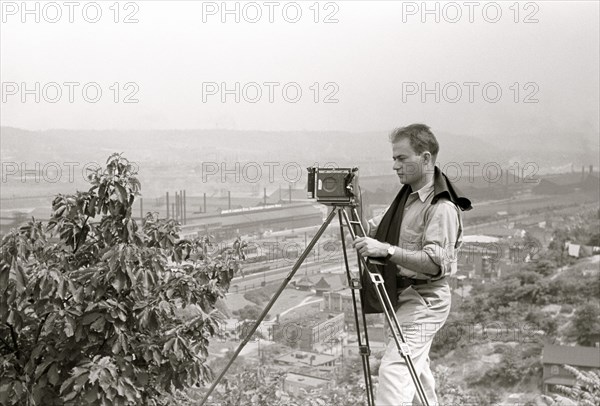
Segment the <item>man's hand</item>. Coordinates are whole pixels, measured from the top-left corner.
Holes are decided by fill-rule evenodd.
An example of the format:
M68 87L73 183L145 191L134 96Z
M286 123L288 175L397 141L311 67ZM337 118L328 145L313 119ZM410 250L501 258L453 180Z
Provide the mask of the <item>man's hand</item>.
M368 237L358 237L352 242L352 246L359 251L360 254L364 257L386 257L387 255L388 243L383 243L375 239Z

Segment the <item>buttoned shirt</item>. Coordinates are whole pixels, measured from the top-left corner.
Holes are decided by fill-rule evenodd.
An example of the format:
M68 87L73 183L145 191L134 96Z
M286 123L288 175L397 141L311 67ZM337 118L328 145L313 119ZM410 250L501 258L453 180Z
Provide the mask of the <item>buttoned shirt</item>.
M462 243L462 220L458 207L448 199L440 198L433 206L431 203L434 196L434 185L433 180L416 191L410 193L405 204L399 236L398 246L409 251L413 255L428 255L434 263L440 267L440 273L432 277L421 272L417 269L410 269L404 266L397 265L399 275L416 279L437 279L455 274L457 270L457 259L458 251ZM369 221L369 235L374 238L378 226L385 213Z

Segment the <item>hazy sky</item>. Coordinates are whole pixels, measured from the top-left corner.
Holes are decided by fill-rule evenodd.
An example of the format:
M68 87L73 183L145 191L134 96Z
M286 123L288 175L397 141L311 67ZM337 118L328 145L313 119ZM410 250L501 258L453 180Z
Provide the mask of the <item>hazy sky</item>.
M23 14L22 2L2 1L2 21L0 30L2 98L0 124L28 129L128 129L215 128L277 130L383 130L418 120L450 132L467 134L560 131L599 132L599 1L478 2L427 2L428 15L422 2L369 1L305 2L226 2L231 14L223 14L223 2L167 1L105 2L76 2L72 10L61 1L48 5L44 2L27 2L32 14ZM93 104L97 88L103 95ZM123 103L128 95L138 103ZM69 89L73 89L73 103L69 101ZM294 104L298 89L303 93ZM124 23L125 18L139 22ZM82 93L85 84L87 101Z

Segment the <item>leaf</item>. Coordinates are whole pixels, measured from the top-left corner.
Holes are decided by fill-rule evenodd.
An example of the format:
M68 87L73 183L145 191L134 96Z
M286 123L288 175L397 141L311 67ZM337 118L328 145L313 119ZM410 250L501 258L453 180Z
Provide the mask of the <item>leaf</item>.
M112 253L114 254L110 257L109 264L108 264L110 269L112 270L116 268L115 267L117 263L118 259L118 255L116 253Z
M157 314L153 311L150 311L149 314L147 327L152 331L157 331L155 330L159 328L158 321L156 315Z
M12 392L12 382L8 382L6 383L4 382L0 384L0 404L8 404L8 400L11 392Z
M149 374L145 372L142 371L138 373L136 377L138 382L141 386L145 386L148 383L149 379Z
M86 391L85 396L84 394L84 399L87 403L88 404L94 404L98 397L98 389L97 385L94 385L93 387Z
M157 365L161 365L162 363L162 358L161 354L157 351L153 351L152 355L153 359Z
M85 214L93 218L96 214L96 206L98 198L96 196L92 196L88 205L86 208L86 210Z
M149 289L151 285L151 281L150 274L148 271L144 271L143 273L144 277L143 283L145 289Z
M85 225L79 233L78 232L77 239L76 248L80 247L85 241L87 237L89 230L89 226Z
M74 320L70 317L66 317L66 321L64 329L64 331L67 337L72 337L74 334L75 324Z
M18 291L21 292L24 290L27 284L27 278L24 271L21 266L17 261L16 258L13 262L13 267L15 274L15 279Z
M10 268L7 266L3 266L0 270L0 294L4 294L4 293L8 287L8 282L10 274Z
M123 272L117 271L114 278L112 282L112 286L114 287L117 292L121 292L122 289L126 287L127 283L127 279Z
M113 353L114 354L118 354L121 350L121 345L119 339L117 338L114 343L111 349Z
M179 354L179 340L176 338L174 342L173 349L173 351L177 354Z
M103 370L98 368L98 369L91 370L89 375L88 380L90 384L94 384L98 379L99 378L99 374Z
M35 377L39 379L40 376L44 374L44 373L48 368L55 360L54 359L51 359L47 360L38 366L35 371Z
M131 219L130 218L127 222L127 230L130 242L134 234L133 225L133 220Z
M105 197L106 189L106 185L104 182L99 188L98 192L98 196L101 201L104 201Z
M84 316L82 320L82 325L87 325L92 323L98 319L101 315L100 313L94 312L95 313L90 313Z
M104 317L100 317L89 327L93 330L99 332L103 331L106 319Z
M56 385L59 381L59 377L57 365L55 362L50 368L48 371L48 377L49 381L52 385Z
M175 336L166 342L163 347L163 352L168 352L173 346L176 340Z
M68 402L68 401L72 400L77 396L77 392L73 391L72 391L64 397L64 400Z
M117 197L120 203L124 205L126 204L127 200L127 193L125 189L122 185L117 182L114 183L117 193Z

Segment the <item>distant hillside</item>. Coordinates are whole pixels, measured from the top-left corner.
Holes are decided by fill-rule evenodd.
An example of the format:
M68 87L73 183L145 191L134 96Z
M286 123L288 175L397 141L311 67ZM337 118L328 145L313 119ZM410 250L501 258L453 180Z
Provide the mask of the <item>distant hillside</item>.
M193 161L202 156L218 153L223 159L238 160L246 160L258 157L278 159L292 159L319 160L324 163L329 162L333 159L350 161L358 159L373 159L380 160L388 158L390 151L386 132L349 133L345 132L275 132L220 130L119 131L115 130L92 131L88 130L77 131L73 130L30 131L9 127L2 127L0 130L2 138L3 159L13 158L28 159L75 155L87 158L96 157L104 151L124 151L128 154L135 154L154 161ZM461 157L490 155L491 145L470 137L439 135L440 141L445 146L444 155L448 158L456 159ZM449 144L460 145L460 148L448 148Z
M0 127L2 161L26 162L71 161L104 161L111 152L124 152L128 158L141 164L149 162L154 165L166 164L199 163L203 161L224 162L298 162L301 166L331 162L341 165L354 165L358 162L380 162L377 171L384 173L391 170L391 153L386 131L374 132L312 132L304 131L276 132L221 130L158 130L154 131L84 130L63 130L31 131L9 127ZM436 135L441 145L439 161L443 163L460 162L496 162L503 166L515 161L523 165L529 162L536 162L540 168L573 164L577 170L583 165L598 165L599 148L597 134L558 134L478 136L459 135L440 132Z
M572 163L577 171L582 165L586 166L592 164L597 167L600 163L600 148L599 133L592 131L588 133L576 132L542 131L544 132L527 132L498 136L485 136L485 139L502 153L508 152L510 155L509 159L525 162L527 157L531 157L541 168L554 167Z

